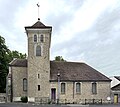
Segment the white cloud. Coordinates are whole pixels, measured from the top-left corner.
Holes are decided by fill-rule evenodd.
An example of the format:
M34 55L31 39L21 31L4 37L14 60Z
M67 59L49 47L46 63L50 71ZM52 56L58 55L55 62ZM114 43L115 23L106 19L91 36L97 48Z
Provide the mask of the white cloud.
M15 0L9 2L6 0L1 0L0 3L0 12L2 13L0 16L0 24L1 34L5 37L7 44L12 50L15 49L21 52L27 52L27 37L25 33L24 26L30 26L34 24L37 20L38 16L38 13L36 4L39 2L40 6L40 15L41 21L47 25L52 25L53 29L52 37L51 54L51 60L52 58L53 60L56 55L61 55L64 59L74 61L84 61L89 64L106 74L109 75L120 73L119 67L120 61L119 62L120 56L119 58L120 50L119 52L120 40L120 24L119 26L120 20L120 4L119 0L71 0L67 1L63 0L38 0L30 1L32 0L24 1L19 1L19 2ZM112 74L108 73L112 71Z

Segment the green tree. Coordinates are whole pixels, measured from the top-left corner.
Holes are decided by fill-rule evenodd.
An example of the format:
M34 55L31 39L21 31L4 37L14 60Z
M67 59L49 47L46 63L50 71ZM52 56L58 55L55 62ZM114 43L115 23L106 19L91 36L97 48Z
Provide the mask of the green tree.
M16 51L10 51L6 45L5 43L5 39L1 36L0 37L0 93L5 92L6 82L6 77L8 73L8 64L15 58L22 58L22 59L26 58L26 54L19 53L19 52L15 50Z
M7 67L8 63L8 55L10 50L8 48L5 44L5 39L4 38L0 36L0 92L5 92L6 83L5 85L6 81L6 77L8 72L8 65Z
M56 56L55 59L55 61L67 61L65 60L64 60L62 56Z
M25 52L25 54L19 53L19 52L15 50L16 51L10 51L8 55L9 62L10 62L15 58L25 59L27 56Z

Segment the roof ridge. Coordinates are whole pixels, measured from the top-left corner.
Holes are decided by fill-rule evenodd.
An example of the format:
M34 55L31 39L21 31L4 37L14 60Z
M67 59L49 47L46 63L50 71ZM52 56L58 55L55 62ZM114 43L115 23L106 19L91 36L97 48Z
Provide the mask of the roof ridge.
M54 60L49 62L60 62L71 63L76 63L81 64L79 63L83 64L82 63L85 64L87 63L83 62L78 62L66 61L56 61Z

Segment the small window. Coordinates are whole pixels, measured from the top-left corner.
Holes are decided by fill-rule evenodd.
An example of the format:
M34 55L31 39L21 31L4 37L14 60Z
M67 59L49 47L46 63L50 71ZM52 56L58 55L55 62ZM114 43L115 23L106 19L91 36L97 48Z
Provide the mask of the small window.
M38 85L38 91L40 91L40 85Z
M37 42L37 35L34 35L34 42Z
M93 82L95 83L92 83L92 94L97 94L97 83Z
M38 45L36 48L36 56L41 56L41 46Z
M65 83L61 83L61 94L65 94Z
M27 79L25 77L23 80L23 91L27 91Z
M43 42L44 42L44 36L42 34L40 37L40 41Z
M40 75L38 73L38 78L40 78Z
M76 83L76 93L80 93L81 91L81 84L80 83Z

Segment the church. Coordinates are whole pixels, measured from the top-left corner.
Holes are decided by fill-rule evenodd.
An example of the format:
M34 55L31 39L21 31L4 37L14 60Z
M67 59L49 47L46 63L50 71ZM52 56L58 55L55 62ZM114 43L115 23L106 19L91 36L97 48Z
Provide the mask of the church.
M9 65L9 73L7 79L7 88L6 86L7 94L7 101L10 102L21 101L21 97L27 96L26 97L28 98L28 102L40 102L38 101L49 99L52 103L52 101L56 102L57 101L61 102L64 101L67 103L72 103L76 102L83 103L88 99L100 99L103 101L107 101L107 97L110 97L110 84L111 80L107 77L92 67L85 63L81 62L77 62L57 61L50 61L50 48L52 33L52 26L47 26L41 22L39 18L37 22L31 26L26 26L25 29L27 37L28 43L28 58L26 59L14 59Z

